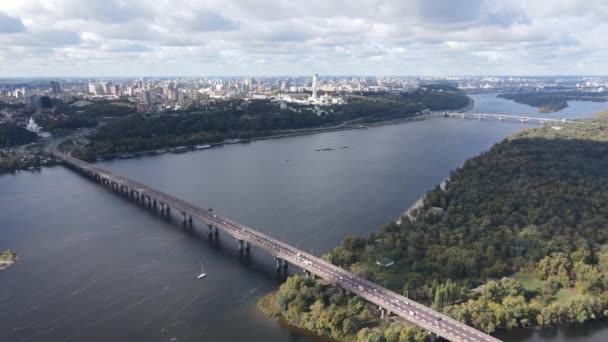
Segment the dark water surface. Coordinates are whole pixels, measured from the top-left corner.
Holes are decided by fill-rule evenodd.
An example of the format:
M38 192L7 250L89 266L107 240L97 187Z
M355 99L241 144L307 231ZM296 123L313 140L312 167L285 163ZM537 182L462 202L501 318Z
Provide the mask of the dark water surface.
M0 272L0 341L313 341L311 337L287 330L258 312L254 304L264 294L276 288L281 280L275 272L271 256L254 248L248 258L239 257L234 241L223 235L218 245L183 231L177 219L168 222L62 167L56 167L39 172L0 176L0 249L12 248L22 256L16 265ZM361 130L344 131L234 145L197 152L104 162L100 166L148 184L202 206L212 207L218 212L318 255L335 246L348 234L366 234L398 216L427 190L437 184L466 159L488 149L495 142L531 124L453 119L434 119L419 122ZM560 118L586 116L608 106L600 103L574 102L563 114L537 114L533 108L485 95L476 97L476 111L488 113L517 113ZM604 341L608 339L608 326L601 322L580 327L536 332L519 331L504 339L511 341ZM202 262L208 275L204 280L195 280ZM322 148L335 148L327 153L314 151Z

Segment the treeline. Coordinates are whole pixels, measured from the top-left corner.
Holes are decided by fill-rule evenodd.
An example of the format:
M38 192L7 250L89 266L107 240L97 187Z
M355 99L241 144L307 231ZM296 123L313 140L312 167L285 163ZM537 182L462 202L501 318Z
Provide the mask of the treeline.
M445 307L444 311L451 316L488 333L493 332L497 329L509 329L520 327L550 326L563 324L582 323L589 321L608 317L608 293L602 293L592 296L577 296L566 302L554 301L552 296L547 294L531 299L532 294L526 291L516 279L504 278L498 282L492 281L485 285L481 294L477 297L457 305Z
M530 93L514 93L500 94L497 96L534 107L538 107L541 112L555 112L568 107L568 101L576 100L579 101L587 101L604 102L608 100L606 94L574 92L534 92Z
M428 333L417 327L406 323L383 321L379 319L379 313L366 303L357 297L353 296L346 297L336 288L321 284L310 277L296 275L291 277L280 287L278 291L262 299L258 304L263 311L271 315L281 316L290 324L310 331L322 336L327 336L342 341L373 342L407 342L430 341Z
M29 131L24 128L11 123L0 124L0 148L10 147L29 143L37 140L37 134Z
M443 109L451 109L466 106L468 99L462 92L446 86L442 88L434 88L396 95L386 94L365 97L355 96L350 99L348 104L323 107L317 111L311 106L291 104L286 107L272 101L227 101L210 104L206 109L194 112L153 114L133 114L109 122L98 130L91 143L79 153L86 155L109 155L183 145L190 145L217 142L227 139L244 139L270 135L278 131L318 127L336 124L361 117L412 116L424 109L441 107Z
M405 216L400 224L390 223L368 237L349 236L335 249L324 256L329 261L412 298L427 303L483 330L577 322L604 317L608 309L604 293L608 292L608 138L608 123L598 120L584 124L563 126L559 131L549 126L522 132L496 145L488 152L469 160L459 169L451 173L445 191L438 187L428 193L421 208L413 212L414 221ZM481 295L471 289L489 280L513 276L517 271L529 275L538 286L529 286L524 292L516 279L508 279L483 287ZM394 260L395 264L388 268L377 266L376 261L386 257ZM485 295L496 285L503 295Z
M37 123L46 131L56 133L87 127L95 127L100 119L105 117L110 118L114 118L123 117L135 113L136 109L135 104L126 100L111 101L107 100L94 100L91 104L81 107L74 107L58 99L53 99L53 109L55 113L65 114L65 117L51 120L44 116L37 118Z

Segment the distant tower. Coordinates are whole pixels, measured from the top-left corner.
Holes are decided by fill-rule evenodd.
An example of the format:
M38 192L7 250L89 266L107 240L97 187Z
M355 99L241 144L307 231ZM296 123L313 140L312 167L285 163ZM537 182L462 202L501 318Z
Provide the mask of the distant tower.
M314 74L312 82L312 96L313 98L317 98L318 74Z

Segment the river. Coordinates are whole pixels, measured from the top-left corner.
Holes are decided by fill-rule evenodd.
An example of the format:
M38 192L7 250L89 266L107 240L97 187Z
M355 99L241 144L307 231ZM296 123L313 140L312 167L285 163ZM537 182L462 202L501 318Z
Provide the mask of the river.
M184 232L177 221L167 222L62 167L53 167L34 173L25 172L0 176L0 249L12 248L21 254L17 263L0 273L0 341L237 341L314 341L318 339L285 328L258 312L254 304L261 296L277 287L283 279L275 273L271 256L254 248L246 259L238 256L235 241L221 235L219 244L210 244L206 238ZM318 255L335 246L348 234L366 234L394 219L465 160L480 153L510 134L536 124L440 118L368 129L333 132L231 145L197 152L101 162L100 166L148 184L202 206L213 207L215 211ZM475 111L487 113L514 113L557 118L586 116L608 107L604 103L574 102L562 113L538 114L536 109L489 95L475 95ZM604 341L608 339L608 324L595 323L578 327L536 331L518 331L501 338L510 341ZM204 280L195 280L202 263L208 275ZM327 148L334 151L315 151Z

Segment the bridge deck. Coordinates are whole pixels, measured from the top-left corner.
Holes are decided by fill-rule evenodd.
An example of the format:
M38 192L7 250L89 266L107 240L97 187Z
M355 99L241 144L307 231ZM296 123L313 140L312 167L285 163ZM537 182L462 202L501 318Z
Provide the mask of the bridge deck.
M534 117L523 115L494 114L483 113L465 112L444 112L444 116L453 117L457 117L464 118L469 117L481 119L484 118L494 118L500 120L508 119L512 119L524 122L535 121L543 124L546 123L584 123L581 121L577 121L573 119L564 118L562 119L547 118L541 117Z
M267 251L276 257L287 261L322 278L326 279L351 292L427 330L451 341L460 342L487 341L497 342L499 340L427 307L347 271L324 260L264 234L254 229L215 214L207 210L145 185L59 152L53 152L56 156L72 167L90 176L98 177L125 187L169 206L206 224L214 226L237 239L248 242Z

